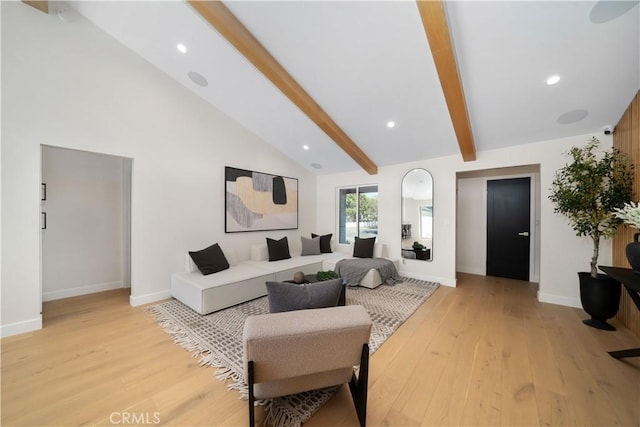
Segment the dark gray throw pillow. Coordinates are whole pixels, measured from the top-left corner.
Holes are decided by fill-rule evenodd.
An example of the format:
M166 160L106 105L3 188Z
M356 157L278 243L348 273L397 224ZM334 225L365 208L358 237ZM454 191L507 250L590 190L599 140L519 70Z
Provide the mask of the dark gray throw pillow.
M353 257L364 258L373 258L375 239L375 237L369 238L363 238L355 237L354 249L353 253Z
M307 238L301 236L301 246L302 244L301 256L316 255L321 254L320 243L320 238L316 237L311 239Z
M314 238L319 236L320 238L320 247L321 253L332 253L331 245L332 233L325 235L317 235L313 233L312 232L311 237Z
M309 308L324 308L337 306L340 295L343 288L343 278L339 278L333 280L317 282L303 285L307 290L309 294Z
M267 281L266 285L268 296L269 309L271 313L283 312L304 309L306 309L308 305L308 294L303 285L280 282L271 282Z
M318 282L307 284L298 284L282 282L266 282L270 312L273 313L307 309L333 307L337 305L343 285L342 279L334 279L336 280Z
M269 261L276 261L291 258L288 245L288 240L286 236L281 239L277 240L266 238L267 244L268 249Z
M229 264L221 248L218 243L199 251L190 251L189 254L196 265L203 275L207 275L221 271L229 268Z

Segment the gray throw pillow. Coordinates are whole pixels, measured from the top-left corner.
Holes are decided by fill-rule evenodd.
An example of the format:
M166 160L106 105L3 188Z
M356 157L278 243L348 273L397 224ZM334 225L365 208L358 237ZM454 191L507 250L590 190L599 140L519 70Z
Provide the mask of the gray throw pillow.
M303 285L283 282L266 282L270 312L273 313L315 308L323 308L337 306L342 288L342 279L334 279L336 280L317 282Z
M306 309L308 305L308 294L303 285L279 282L268 282L266 284L268 295L269 309L271 313L283 312L304 309Z
M338 305L338 301L343 287L343 278L339 278L333 280L316 282L304 285L307 289L309 294L309 308L320 308L333 307Z
M302 247L301 256L316 255L321 254L320 243L320 236L312 238L301 237L301 241Z

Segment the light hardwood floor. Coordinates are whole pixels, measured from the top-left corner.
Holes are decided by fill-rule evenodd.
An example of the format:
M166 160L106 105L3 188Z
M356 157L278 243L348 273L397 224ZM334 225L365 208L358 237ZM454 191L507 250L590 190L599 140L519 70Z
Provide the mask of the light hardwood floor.
M640 357L616 361L606 353L611 350L640 346L640 340L622 327L616 332L599 331L582 325L583 311L536 302L536 285L517 281L460 274L458 288L440 287L372 357L370 370L368 426L509 426L640 425ZM246 403L213 376L213 369L200 367L192 355L172 342L143 308L130 308L126 292L114 291L44 303L44 329L2 340L1 419L2 426L52 426L156 424L190 426L245 426L248 420ZM357 420L346 386L305 425L312 426L357 426ZM259 422L265 418L261 408L257 413Z

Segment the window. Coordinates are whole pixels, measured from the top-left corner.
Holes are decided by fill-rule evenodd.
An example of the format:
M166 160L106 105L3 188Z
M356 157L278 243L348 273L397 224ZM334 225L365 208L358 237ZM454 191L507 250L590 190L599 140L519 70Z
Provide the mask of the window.
M420 237L423 239L431 239L432 237L433 224L432 223L432 206L420 206Z
M358 187L342 188L339 191L339 243L348 244L354 241L354 237L364 238L377 236L378 230L378 189L377 185L371 185Z

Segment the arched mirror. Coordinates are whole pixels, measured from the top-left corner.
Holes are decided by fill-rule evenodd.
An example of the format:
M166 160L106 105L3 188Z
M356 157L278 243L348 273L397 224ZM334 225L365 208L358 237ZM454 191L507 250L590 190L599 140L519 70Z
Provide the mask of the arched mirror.
M426 169L413 169L404 176L402 183L402 228L401 232L402 244L401 254L403 258L429 261L433 260L433 180L431 175Z

